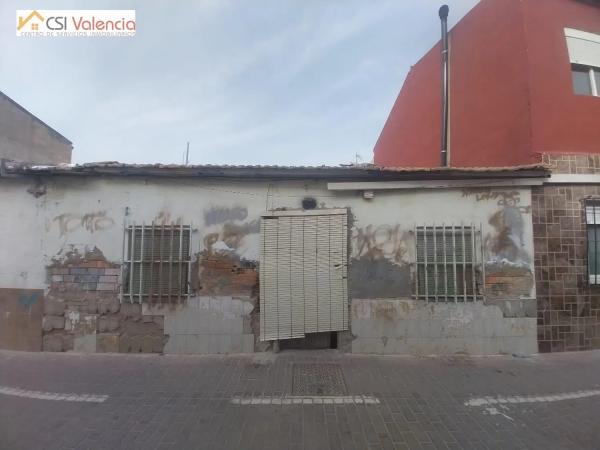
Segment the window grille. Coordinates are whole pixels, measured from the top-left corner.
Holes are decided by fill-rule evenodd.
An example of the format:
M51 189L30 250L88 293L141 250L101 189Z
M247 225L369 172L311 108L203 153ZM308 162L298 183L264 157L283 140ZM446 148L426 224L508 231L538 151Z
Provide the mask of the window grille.
M483 283L484 277L482 261L482 254L481 225L477 231L475 226L453 225L448 226L444 225L438 225L417 227L415 231L416 237L417 270L415 298L425 299L429 301L442 302L452 301L457 302L473 301L483 297Z
M600 284L600 257L599 253L600 245L600 200L587 200L585 203L587 229L588 251L588 278L590 284Z
M191 265L190 249L191 233L191 226L177 225L132 225L127 227L125 231L124 255L123 274L123 297L131 302L155 301L160 302L170 302L179 301L189 295L189 284Z

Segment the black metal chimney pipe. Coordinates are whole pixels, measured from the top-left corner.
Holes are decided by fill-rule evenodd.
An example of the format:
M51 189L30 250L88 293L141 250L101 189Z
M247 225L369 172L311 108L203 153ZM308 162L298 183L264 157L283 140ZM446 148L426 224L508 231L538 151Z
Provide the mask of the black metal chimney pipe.
M449 10L448 5L442 5L439 10L439 16L441 20L442 48L442 112L441 135L441 166L444 167L448 166L448 133L449 111L449 67L448 34L447 21Z

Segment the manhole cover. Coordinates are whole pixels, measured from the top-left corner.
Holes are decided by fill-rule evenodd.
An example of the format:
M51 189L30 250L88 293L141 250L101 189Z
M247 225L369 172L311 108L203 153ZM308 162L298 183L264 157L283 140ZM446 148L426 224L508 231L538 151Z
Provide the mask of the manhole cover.
M316 396L323 395L327 396L334 395L346 395L346 387L341 367L335 364L294 364L293 371L293 379L292 394L300 396L305 395Z

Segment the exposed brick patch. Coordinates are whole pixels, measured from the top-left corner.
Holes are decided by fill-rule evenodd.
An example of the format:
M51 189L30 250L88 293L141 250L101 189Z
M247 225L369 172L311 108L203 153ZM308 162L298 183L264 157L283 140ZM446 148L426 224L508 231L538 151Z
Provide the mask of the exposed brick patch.
M47 269L49 290L44 302L43 333L43 351L66 351L71 350L103 352L162 352L168 337L164 335L163 317L147 316L142 315L141 304L120 303L121 270L119 265L106 260L99 249L95 248L82 254L76 251L69 252L63 259L54 261Z
M255 263L243 260L231 252L213 252L205 251L200 254L197 280L192 280L201 295L213 295L217 296L228 295L242 295L256 299L258 292L258 273Z
M538 313L538 331L539 351L550 352L595 349L600 349L600 286L589 286L587 275L587 234L583 200L587 197L600 195L600 186L564 185L537 187L532 190L532 207ZM557 165L557 171L568 173L593 173L600 172L599 155L586 156L578 155L545 155L545 162L551 162Z
M68 263L68 267L53 267L49 268L48 273L51 284L51 288L60 290L73 289L80 289L88 291L93 291L98 290L118 292L120 283L120 269L115 265L106 261L94 261L92 262ZM115 270L119 270L119 275L113 275ZM106 275L106 270L110 270L110 275Z

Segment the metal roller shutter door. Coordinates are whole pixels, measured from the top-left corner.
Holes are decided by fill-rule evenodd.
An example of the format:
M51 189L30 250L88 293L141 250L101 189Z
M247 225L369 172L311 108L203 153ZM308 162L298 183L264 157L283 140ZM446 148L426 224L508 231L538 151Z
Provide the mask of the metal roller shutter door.
M328 210L299 215L285 215L264 217L261 224L260 297L261 341L304 337L305 333L348 330L347 284L347 216L344 210Z

